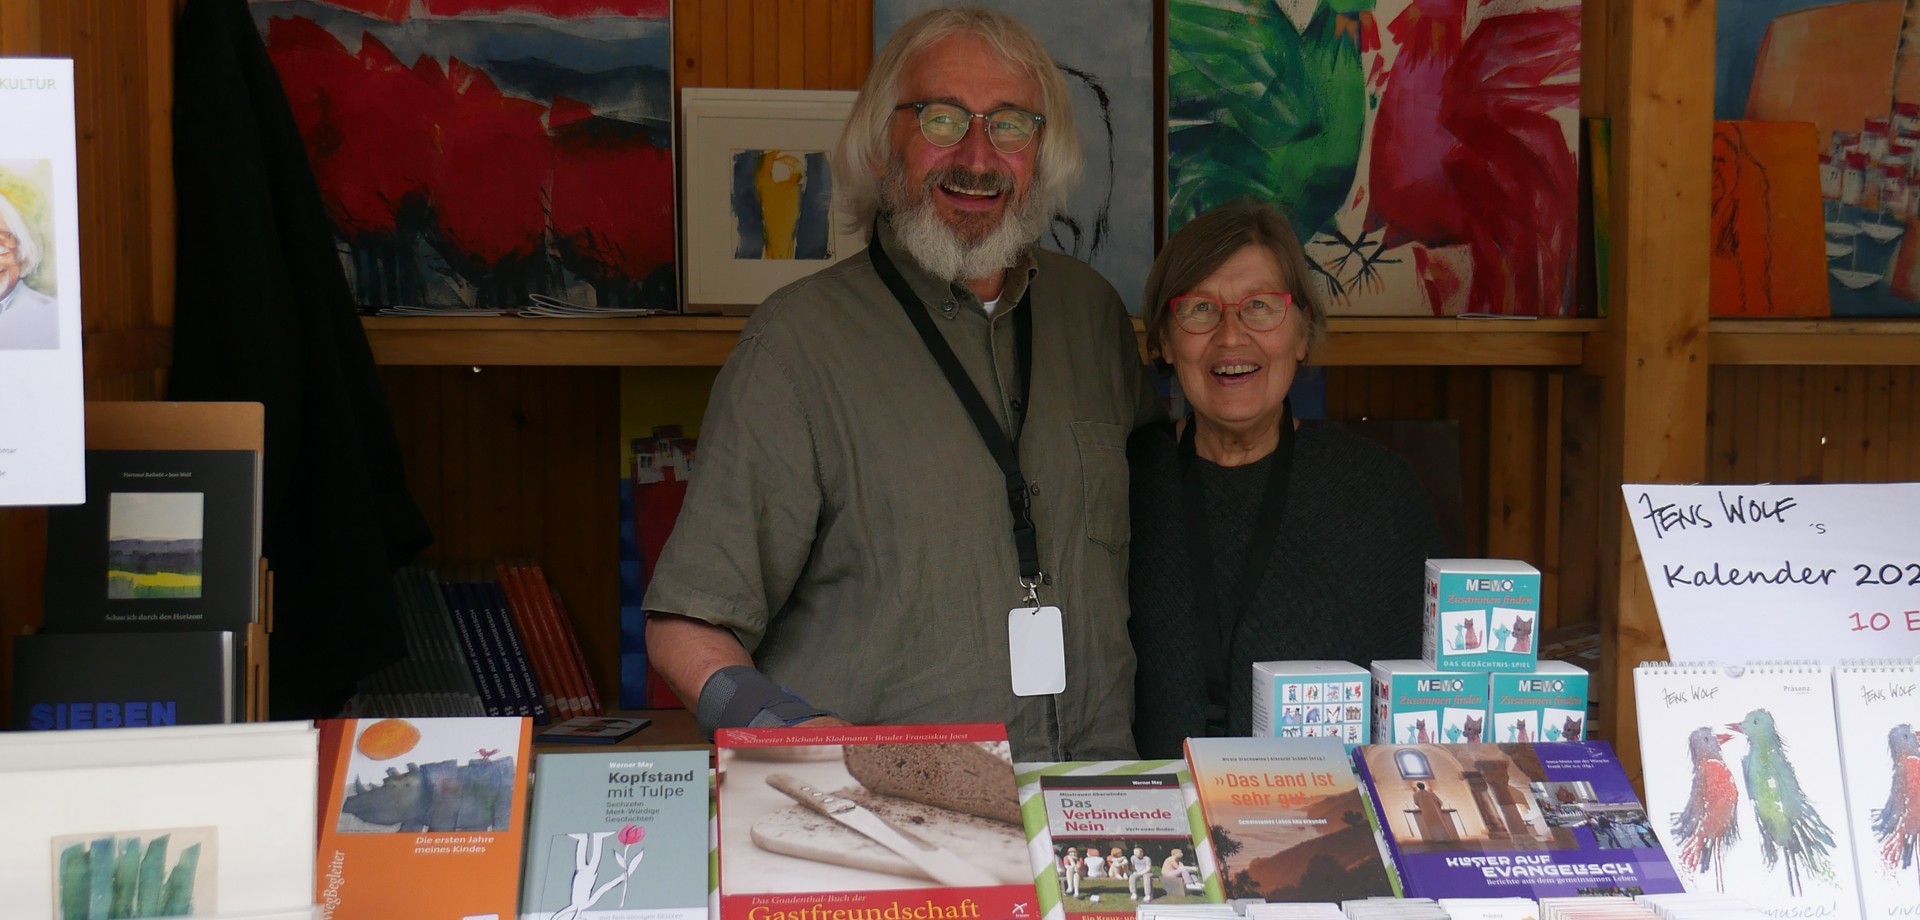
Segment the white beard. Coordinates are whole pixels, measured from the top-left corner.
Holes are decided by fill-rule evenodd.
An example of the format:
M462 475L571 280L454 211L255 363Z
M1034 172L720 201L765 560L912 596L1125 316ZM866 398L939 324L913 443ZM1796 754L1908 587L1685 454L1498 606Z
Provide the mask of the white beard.
M886 178L883 204L891 214L891 222L900 243L921 267L941 280L956 283L991 277L1017 265L1028 247L1040 236L1052 216L1030 191L1012 204L998 224L981 238L970 243L936 213L931 193L939 174L931 174L917 194L909 196L901 166L895 162Z

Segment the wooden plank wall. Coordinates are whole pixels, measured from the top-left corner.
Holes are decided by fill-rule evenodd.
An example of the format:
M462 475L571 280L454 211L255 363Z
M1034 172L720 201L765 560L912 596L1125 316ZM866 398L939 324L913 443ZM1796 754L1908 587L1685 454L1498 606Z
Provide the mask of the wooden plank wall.
M613 580L616 525L609 484L621 434L620 373L609 368L384 368L383 373L400 427L410 480L440 539L428 558L454 564L518 556L541 560L573 608L603 688L617 684L617 625ZM173 280L169 102L172 0L0 0L0 53L72 55L77 60L89 397L114 399L158 398L162 385ZM1597 622L1599 514L1615 498L1599 475L1599 379L1575 373L1475 368L1333 368L1328 371L1328 411L1335 418L1456 418L1460 421L1467 532L1476 549L1534 560L1550 577L1548 626ZM1909 368L1767 368L1716 368L1712 373L1707 469L1712 482L1919 480L1920 370ZM677 0L674 71L679 86L855 88L864 77L872 43L870 0ZM0 668L6 660L6 637L39 621L43 518L37 510L0 511ZM666 371L645 378L664 406L698 405L712 371ZM1587 60L1606 60L1608 3L1588 0ZM1610 109L1606 81L1591 78L1583 84L1583 114L1606 114Z
M1871 482L1920 480L1920 402L1914 395L1920 384L1920 368L1910 367L1716 367L1710 381L1707 481L1718 483L1758 483Z
M0 55L72 57L75 75L86 394L89 399L151 399L159 397L168 353L173 296L173 220L171 174L172 0L0 0ZM45 563L44 512L38 509L0 509L0 678L10 670L11 637L41 621L41 585ZM0 725L9 711L10 680L0 679Z
M407 477L438 537L424 561L454 566L519 556L539 561L570 607L600 687L610 694L618 685L617 506L613 489L621 438L620 373L613 368L387 368L382 369L407 463ZM676 86L857 90L871 59L871 0L676 0L674 30ZM703 405L712 370L688 369L649 375L636 393L658 392L663 406ZM646 407L626 407L627 414L650 417Z

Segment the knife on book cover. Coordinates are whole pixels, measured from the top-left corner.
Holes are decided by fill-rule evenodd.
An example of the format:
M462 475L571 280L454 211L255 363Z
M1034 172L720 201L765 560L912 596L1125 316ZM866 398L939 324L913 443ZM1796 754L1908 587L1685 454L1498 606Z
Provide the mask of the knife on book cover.
M998 878L959 856L938 846L907 837L870 810L856 802L812 787L789 774L777 773L767 777L767 783L804 806L849 827L906 859L936 881L946 885L973 887L1003 884Z

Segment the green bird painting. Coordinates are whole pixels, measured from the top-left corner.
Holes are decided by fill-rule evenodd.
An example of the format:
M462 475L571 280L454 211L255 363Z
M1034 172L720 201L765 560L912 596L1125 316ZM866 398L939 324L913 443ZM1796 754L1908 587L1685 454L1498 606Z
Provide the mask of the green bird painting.
M1836 846L1833 834L1805 793L1788 755L1788 748L1767 708L1751 710L1740 723L1729 723L1726 727L1745 736L1748 749L1742 760L1743 775L1759 834L1763 863L1769 872L1784 862L1790 894L1800 896L1808 873L1829 885L1837 884L1829 852Z
M1323 232L1351 247L1331 222L1353 189L1370 105L1362 54L1379 48L1373 0L1318 0L1304 29L1298 29L1272 0L1167 0L1168 234L1212 207L1245 197L1279 204L1290 216L1295 232L1304 244ZM1337 277L1309 259L1337 298L1344 293Z

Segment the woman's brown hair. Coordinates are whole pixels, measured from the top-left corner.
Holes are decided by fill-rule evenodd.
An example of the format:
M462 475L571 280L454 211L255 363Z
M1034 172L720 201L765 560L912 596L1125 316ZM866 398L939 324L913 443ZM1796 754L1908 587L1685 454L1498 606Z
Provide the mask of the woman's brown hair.
M1326 316L1317 285L1312 282L1305 252L1285 213L1275 205L1252 200L1229 203L1207 211L1183 226L1159 252L1145 284L1145 328L1148 353L1162 372L1171 368L1165 359L1164 337L1168 334L1172 315L1168 301L1202 283L1244 247L1255 244L1269 250L1282 271L1287 291L1307 324L1309 356L1325 337Z

